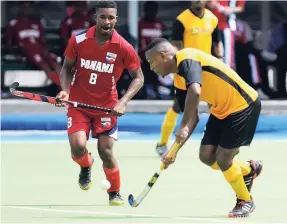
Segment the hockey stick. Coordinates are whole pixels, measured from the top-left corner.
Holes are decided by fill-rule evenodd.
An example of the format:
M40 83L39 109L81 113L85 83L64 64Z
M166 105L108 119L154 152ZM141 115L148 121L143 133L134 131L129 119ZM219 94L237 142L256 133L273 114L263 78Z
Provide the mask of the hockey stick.
M149 192L155 183L158 179L165 167L166 166L162 163L161 162L160 169L160 170L155 173L149 181L147 185L145 187L135 199L131 193L128 198L129 204L133 207L137 207L142 202ZM172 146L170 151L167 156L169 157L173 157L176 152L178 151L182 144L177 142L175 142Z
M26 92L18 91L17 89L19 85L19 83L18 82L14 82L9 88L10 92L12 95L28 99L35 101L38 101L53 104L59 104L63 103L75 107L85 108L97 110L110 113L112 110L108 108L105 108L91 105L80 103L74 101L55 99L57 98L53 97L37 94Z

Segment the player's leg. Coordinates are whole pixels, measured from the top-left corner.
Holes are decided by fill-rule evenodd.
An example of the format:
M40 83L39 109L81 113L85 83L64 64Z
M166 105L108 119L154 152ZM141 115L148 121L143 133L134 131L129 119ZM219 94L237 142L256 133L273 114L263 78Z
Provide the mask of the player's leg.
M91 186L91 168L93 163L93 159L91 155L86 147L88 137L90 129L90 119L83 113L75 108L68 108L68 129L69 141L71 149L71 154L72 158L76 163L80 165L81 170L79 176L79 184L80 188L84 190L88 190Z
M243 162L233 161L234 157L238 152L240 146L245 146L250 145L254 135L260 113L261 105L258 98L255 102L250 104L249 107L242 111L230 115L224 119L224 127L220 139L216 154L216 160L225 177L237 195L237 202L233 210L229 213L229 217L247 217L255 209L255 205L250 195L250 192L253 181L261 172L262 168L262 161L257 161Z
M255 209L255 205L247 188L239 165L233 161L234 156L238 153L239 148L224 148L218 145L216 156L217 163L222 171L225 178L231 186L235 193L237 197L236 205L233 209L228 215L230 217L247 217Z
M176 125L178 116L180 112L182 112L184 109L185 100L186 96L186 91L181 90L177 88L175 88L175 97L173 102L173 106L168 110L163 121L161 129L161 139L159 143L157 143L156 149L157 153L161 156L167 149L167 147L168 141Z
M108 181L111 183L111 186L107 191L109 195L109 204L112 205L116 206L120 206L124 204L123 200L120 194L120 171L116 160L113 154L113 150L114 138L104 134L100 134L98 137L98 150L101 160L102 158L104 172Z
M216 160L216 153L223 127L223 122L211 114L207 122L204 132L204 136L202 140L199 152L199 157L201 161L202 162L210 167L215 170L220 170L220 168ZM238 161L234 160L235 164L236 162L240 167L243 175L246 176L246 183L249 190L250 192L252 186L250 178L254 177L250 175L252 170L257 170L258 172L260 165L259 161L253 161L253 160L245 162ZM250 182L251 185L247 184Z
M165 116L164 120L162 124L161 131L161 137L160 142L158 142L156 146L156 150L159 156L162 156L167 149L168 141L176 125L178 115L180 112L178 104L176 100L174 100L173 105L171 108L169 108Z
M217 118L213 115L211 114L206 124L199 152L199 157L201 161L202 162L210 167L215 170L220 170L220 169L216 161L216 153L217 147L219 143L220 137L222 130L222 122Z
M120 194L120 172L118 164L114 156L113 151L113 146L116 139L117 141L117 134L118 130L117 125L117 117L98 117L98 116L94 118L92 133L92 136L98 138L98 152L101 159L103 163L103 169L107 179L111 183L111 187L107 191L109 195L109 205L120 206L124 204L123 200Z

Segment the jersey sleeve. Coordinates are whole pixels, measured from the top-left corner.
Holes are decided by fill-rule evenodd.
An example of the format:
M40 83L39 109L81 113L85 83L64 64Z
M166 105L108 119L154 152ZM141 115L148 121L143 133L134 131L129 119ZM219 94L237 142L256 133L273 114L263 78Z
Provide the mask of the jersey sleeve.
M76 48L75 47L76 43L75 39L75 35L72 35L71 38L70 38L65 51L64 53L65 57L69 58L71 60L75 60L77 56Z
M123 55L123 60L124 68L130 71L134 70L140 67L140 61L138 56L134 48L129 43L125 42L124 41L122 49Z
M175 21L172 28L172 40L175 41L183 41L184 27L182 23L181 23L178 19L176 20Z
M181 61L178 66L179 74L181 76L185 78L186 84L187 87L193 83L200 83L198 84L202 85L202 68L200 62L190 59L185 59Z

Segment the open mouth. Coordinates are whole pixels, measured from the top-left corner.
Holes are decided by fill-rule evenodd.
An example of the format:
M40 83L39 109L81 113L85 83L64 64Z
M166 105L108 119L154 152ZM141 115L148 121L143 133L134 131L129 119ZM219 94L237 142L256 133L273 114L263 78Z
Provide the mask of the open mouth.
M103 27L101 28L103 32L109 32L111 29L111 27Z

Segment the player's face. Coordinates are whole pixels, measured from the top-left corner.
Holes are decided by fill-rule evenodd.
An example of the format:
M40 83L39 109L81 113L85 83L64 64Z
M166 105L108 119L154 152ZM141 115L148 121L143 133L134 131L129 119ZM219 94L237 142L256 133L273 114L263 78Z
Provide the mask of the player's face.
M193 0L191 4L192 4L192 8L199 9L200 9L204 8L206 4L206 0Z
M151 54L146 54L146 58L150 65L150 69L156 73L158 75L164 77L170 73L171 72L169 68L171 66L169 66L167 54L164 52L155 52Z
M101 34L106 35L111 34L112 31L117 21L117 10L113 8L101 8L97 10L96 20L97 26L97 30L99 30Z

